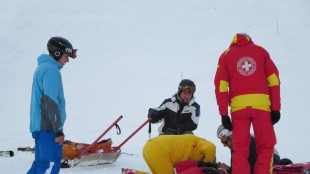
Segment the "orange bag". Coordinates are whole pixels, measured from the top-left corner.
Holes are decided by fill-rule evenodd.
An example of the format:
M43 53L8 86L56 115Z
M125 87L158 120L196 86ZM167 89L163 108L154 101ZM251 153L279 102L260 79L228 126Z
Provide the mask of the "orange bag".
M79 156L90 144L79 143L73 142L69 140L65 140L65 141L63 144L63 151L62 158L72 160ZM89 150L89 153L95 153L99 152L104 153L111 152L111 148L112 142L111 138L107 139L106 139L99 142L93 148Z

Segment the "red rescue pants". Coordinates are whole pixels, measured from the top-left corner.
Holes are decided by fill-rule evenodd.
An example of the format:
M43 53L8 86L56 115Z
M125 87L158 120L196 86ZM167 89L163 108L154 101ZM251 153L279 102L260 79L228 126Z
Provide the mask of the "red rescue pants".
M271 116L269 111L262 110L256 109L252 109L252 107L246 107L245 109L239 110L231 113L232 118L233 132L233 139L232 170L233 174L250 174L250 166L248 161L249 153L249 148L251 140L250 135L250 128L252 123L255 136L256 145L257 159L254 170L254 174L268 174L272 173L272 161L274 146L276 143L276 138L273 126L271 122Z

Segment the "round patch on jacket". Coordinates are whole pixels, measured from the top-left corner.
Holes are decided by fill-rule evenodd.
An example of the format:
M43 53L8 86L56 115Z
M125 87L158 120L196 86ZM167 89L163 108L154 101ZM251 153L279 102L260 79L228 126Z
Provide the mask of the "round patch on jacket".
M239 73L244 76L249 76L253 74L256 70L256 63L254 59L250 57L243 57L240 59L239 60L237 64L237 68Z

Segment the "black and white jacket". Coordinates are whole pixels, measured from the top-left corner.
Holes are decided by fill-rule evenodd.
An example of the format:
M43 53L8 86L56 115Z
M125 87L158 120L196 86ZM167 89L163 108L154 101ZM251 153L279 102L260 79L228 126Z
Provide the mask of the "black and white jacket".
M175 130L181 127L183 128L182 132L190 132L196 129L198 125L200 114L200 106L199 104L195 102L195 97L192 98L189 103L185 103L179 98L177 94L176 94L171 97L171 98L164 100L164 102L157 108L153 108L159 111L157 117L152 119L152 123L162 123L162 125L158 128L159 134L172 134L168 132L170 131L168 130Z

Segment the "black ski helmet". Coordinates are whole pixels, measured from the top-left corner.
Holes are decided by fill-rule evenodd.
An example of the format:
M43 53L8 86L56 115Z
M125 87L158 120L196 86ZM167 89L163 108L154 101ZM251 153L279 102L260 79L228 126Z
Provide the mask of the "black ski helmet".
M191 91L194 95L196 88L195 83L192 81L188 79L184 79L179 83L178 90L178 95L180 95L182 91L186 90L190 90L190 93Z
M70 57L75 58L76 58L77 54L76 56L77 49L73 49L72 45L67 39L60 37L53 37L48 41L47 46L48 51L52 54L55 60L57 61L61 58L64 53L68 53Z

